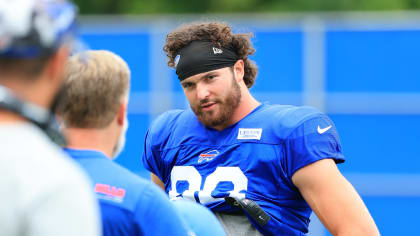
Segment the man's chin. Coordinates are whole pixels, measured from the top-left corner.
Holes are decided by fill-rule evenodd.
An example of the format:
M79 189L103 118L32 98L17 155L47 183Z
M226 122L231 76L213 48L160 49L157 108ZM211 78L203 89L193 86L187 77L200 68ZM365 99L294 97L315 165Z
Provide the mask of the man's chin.
M212 118L207 117L206 119L199 119L202 124L208 127L210 127L214 128L219 126L223 126L226 122L226 119L221 119L220 117Z
M198 117L200 121L201 122L206 125L211 124L213 123L215 119L213 113L212 115L208 114L204 115L202 114Z

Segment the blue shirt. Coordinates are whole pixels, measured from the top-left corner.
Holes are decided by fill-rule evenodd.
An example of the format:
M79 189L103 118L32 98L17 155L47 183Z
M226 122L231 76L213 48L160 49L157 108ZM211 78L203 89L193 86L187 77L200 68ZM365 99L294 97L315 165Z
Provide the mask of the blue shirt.
M266 235L302 235L307 232L311 210L292 181L293 174L301 168L322 159L331 158L339 163L344 161L340 142L333 122L324 114L314 108L263 104L234 125L220 131L203 126L191 110L175 110L164 113L154 121L149 129L145 139L144 153L142 159L145 167L155 174L164 182L166 191L172 199L182 198L192 200L205 205L214 211L237 211L237 209L227 204L224 199L227 195L254 200L272 219L261 228L250 218L259 231Z
M216 216L207 208L201 205L191 201L185 201L179 200L172 202L177 210L178 210L187 224L191 229L197 236L225 236L226 234L221 224L218 220Z
M170 202L165 193L152 183L142 179L129 171L108 159L103 153L92 150L84 150L68 149L63 150L81 165L90 177L94 185L94 190L99 200L103 227L103 235L108 236L122 235L126 236L131 235L189 235L186 227L179 214Z

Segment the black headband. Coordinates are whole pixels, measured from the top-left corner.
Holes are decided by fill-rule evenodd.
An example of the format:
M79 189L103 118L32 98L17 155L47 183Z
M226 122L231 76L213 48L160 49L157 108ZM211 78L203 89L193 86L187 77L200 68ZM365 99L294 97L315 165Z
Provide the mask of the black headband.
M180 81L197 74L206 72L226 67L230 67L234 65L239 58L235 52L231 49L217 46L211 42L207 41L194 41L189 44L180 50L179 54L175 60L176 72Z

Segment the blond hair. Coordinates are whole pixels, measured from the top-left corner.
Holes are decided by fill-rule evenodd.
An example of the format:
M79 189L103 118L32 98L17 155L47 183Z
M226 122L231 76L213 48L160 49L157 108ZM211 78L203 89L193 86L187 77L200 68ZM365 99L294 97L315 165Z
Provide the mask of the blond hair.
M109 51L101 50L94 51L90 50L71 56L66 63L64 76L64 82L62 95L57 107L57 113L62 117L65 127L90 128L103 128L109 125L116 116L121 104L128 98L130 79L130 71L126 62L119 56Z

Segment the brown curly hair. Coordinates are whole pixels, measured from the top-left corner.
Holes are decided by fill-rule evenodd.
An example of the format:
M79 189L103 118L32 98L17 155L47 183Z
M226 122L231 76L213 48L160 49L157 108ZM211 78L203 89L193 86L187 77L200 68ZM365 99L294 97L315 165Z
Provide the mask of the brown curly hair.
M254 62L248 58L248 56L254 54L255 50L250 40L254 35L251 33L243 33L233 34L231 28L227 23L221 22L194 22L189 24L183 24L168 34L163 49L168 58L168 66L175 68L175 63L174 61L180 50L189 44L190 42L200 40L208 40L219 46L233 48L239 58L244 61L244 81L247 87L251 88L253 85L257 76L258 68Z

